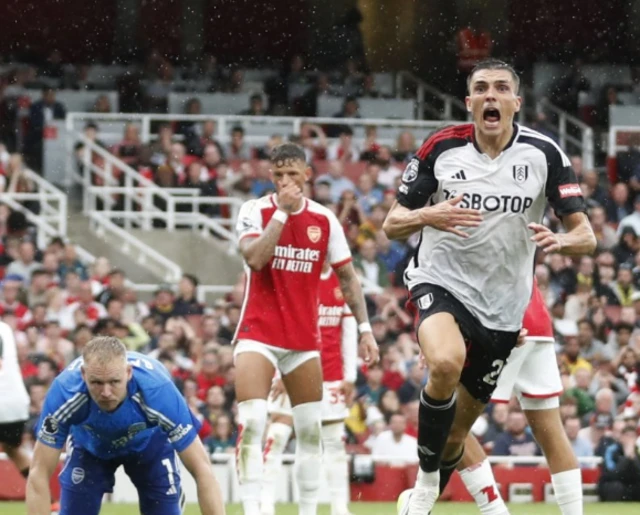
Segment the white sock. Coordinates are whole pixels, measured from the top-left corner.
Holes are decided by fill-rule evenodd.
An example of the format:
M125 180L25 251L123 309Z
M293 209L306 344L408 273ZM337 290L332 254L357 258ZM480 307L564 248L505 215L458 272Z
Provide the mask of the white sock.
M236 448L237 469L239 485L239 495L243 505L244 515L260 515L259 503L260 499L260 488L263 464L262 455L262 439L266 425L267 413L267 401L262 399L253 399L238 403L239 433Z
M322 439L324 455L323 457L325 472L327 476L331 501L331 515L345 515L350 512L348 508L349 494L349 474L348 459L343 440L344 432L344 426L342 422L340 423L334 423L322 426Z
M494 477L489 461L486 459L480 463L460 471L460 476L468 491L473 497L482 515L504 515L509 513L507 508L501 496Z
M261 499L261 511L263 514L268 513L274 513L277 482L282 470L282 456L291 435L292 429L289 425L277 422L270 425L268 430L263 453L264 462L262 482Z
M583 496L581 472L579 468L570 470L554 474L551 477L555 495L556 501L563 515L583 515Z
M318 497L322 460L321 431L321 421L322 403L318 401L301 404L292 408L296 438L296 451L294 471L299 491L299 515L316 515L317 511Z

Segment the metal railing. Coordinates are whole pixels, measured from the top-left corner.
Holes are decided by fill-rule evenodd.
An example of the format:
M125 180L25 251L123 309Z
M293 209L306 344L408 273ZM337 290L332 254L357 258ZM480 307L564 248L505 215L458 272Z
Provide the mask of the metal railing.
M59 236L66 237L67 229L67 196L60 190L30 170L23 171L26 178L37 186L37 191L30 193L0 193L0 200L13 210L23 213L29 222L33 223L37 228L37 243L40 248L44 248L48 242L48 238ZM29 203L33 203L34 210L30 208Z
M136 256L136 260L138 264L145 267L154 272L168 282L176 282L180 279L182 272L180 266L168 259L163 255L111 221L104 213L94 212L90 212L89 215L91 227L98 236L104 237L110 234L116 237L121 243L119 249L126 255Z
M175 188L162 188L142 175L118 158L81 134L76 134L77 138L85 147L82 163L84 172L76 177L81 178L83 186L83 209L85 214L101 213L111 220L122 219L125 229L129 230L136 227L147 230L152 229L154 219L163 221L168 231L173 231L178 226L186 226L200 230L205 237L212 233L232 243L230 249L235 249L237 239L232 231L242 200L232 197L201 197L199 189ZM231 217L209 216L200 213L200 207L218 208L228 206ZM101 157L105 164L99 165L91 160L93 152ZM93 185L93 177L98 178L105 186ZM119 202L121 209L114 209Z
M538 108L552 115L552 119L555 119L556 124L551 124L550 129L557 134L559 144L563 150L569 154L576 154L582 156L584 169L594 169L595 163L594 133L592 128L577 118L568 113L552 103L546 98L542 98L538 104Z
M88 121L100 122L100 138L107 143L114 143L122 140L122 128L117 122L130 122L138 124L140 128L140 139L144 144L152 141L158 136L151 130L154 122L201 122L212 120L216 122L215 140L224 143L230 141L231 128L238 125L245 128L245 141L250 145L264 145L273 134L299 135L301 126L306 123L325 125L347 125L353 128L361 128L364 136L364 128L373 125L381 129L415 130L423 129L430 132L446 123L457 123L461 121L448 117L426 120L407 120L376 118L291 117L285 116L202 115L168 114L88 113L73 112L68 114L66 119L67 141L67 154L70 158L67 167L68 173L73 173L73 165L71 159L77 135ZM393 137L382 135L379 139L380 144L395 145L396 133ZM451 97L451 111L458 111L461 105L466 115L466 110L463 103ZM427 85L426 89L441 93ZM175 135L176 140L181 136Z
M464 103L459 99L452 95L443 92L437 88L430 85L413 74L406 71L396 73L396 96L400 98L408 90L415 88L416 107L417 111L416 116L417 119L422 119L427 115L432 116L440 120L469 120L470 116Z

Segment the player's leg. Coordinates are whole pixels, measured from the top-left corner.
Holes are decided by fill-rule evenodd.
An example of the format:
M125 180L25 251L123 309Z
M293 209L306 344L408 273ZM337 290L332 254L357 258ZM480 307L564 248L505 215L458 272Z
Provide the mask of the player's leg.
M323 458L325 473L327 477L331 502L331 515L349 515L348 503L349 499L349 465L345 445L344 419L347 411L344 396L340 389L341 381L324 382L322 425Z
M519 400L533 433L547 460L551 474L556 499L563 515L583 515L583 497L581 471L561 421L558 397L563 391L560 375L556 363L556 357L553 343L542 343L529 338L526 345L532 342L531 350L520 370L516 384Z
M317 506L322 460L321 432L322 394L322 373L319 356L317 352L290 353L290 359L281 362L280 366L285 386L291 400L294 428L296 435L296 450L294 471L299 491L299 515L315 515L317 511Z
M262 440L266 426L267 412L267 400L270 390L277 360L267 346L241 339L236 345L234 349L236 373L235 389L238 406L238 416L239 424L236 448L239 494L242 501L245 515L258 515L260 511L260 487L263 467Z
M164 442L162 446L149 445L141 455L132 456L123 462L125 471L138 491L140 513L146 515L181 515L184 509L185 497L181 487L181 468L179 456L168 442Z
M475 437L469 432L465 441L464 453L456 468L460 473L462 479L467 489L474 498L482 514L504 514L508 511L500 495L491 467L481 446ZM503 368L497 381L496 387L491 396L494 402L509 402L522 366L536 342L528 342L520 347L514 348L509 356L507 363ZM441 472L440 492L442 493L453 471L451 467L442 467Z
M262 481L260 511L264 515L273 515L275 511L275 501L277 485L282 469L282 459L284 450L291 436L293 424L290 402L287 395L281 395L281 399L269 400L270 423L268 428L264 446L263 457L264 464Z
M501 496L490 464L482 447L473 434L469 434L465 442L464 454L462 459L458 465L458 469L461 478L467 489L474 499L482 515L508 515L509 512Z
M464 339L454 316L447 312L440 312L423 319L418 328L418 340L429 371L429 378L426 386L421 393L419 411L418 440L418 453L420 465L415 489L410 501L409 510L410 515L424 514L430 510L438 496L439 484L439 470L447 438L453 422L456 410L456 389L465 360L466 350Z
M29 475L30 457L21 447L22 437L24 430L25 422L10 422L12 423L0 424L0 443L8 457L14 464L25 478Z
M82 449L69 446L65 463L59 475L61 489L60 508L59 515L99 515L104 494L112 492L115 480L114 475L117 466L110 462L98 459Z

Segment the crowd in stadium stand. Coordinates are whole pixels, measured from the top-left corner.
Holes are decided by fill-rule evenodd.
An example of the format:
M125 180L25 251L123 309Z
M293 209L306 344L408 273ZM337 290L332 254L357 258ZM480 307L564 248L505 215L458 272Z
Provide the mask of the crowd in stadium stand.
M242 127L233 127L229 145L215 140L215 122L162 124L153 143L143 144L136 125L127 126L121 141L107 149L161 186L199 188L204 196L231 195L245 200L273 192L267 157L271 147L287 138L304 146L315 174L305 193L334 211L343 225L359 272L384 292L367 296L373 330L383 353L380 365L361 366L347 424L350 450L389 456L390 463L399 464L415 461L419 393L427 377L418 360L412 315L405 309L406 293L402 286L402 274L417 242L412 237L405 245L388 241L380 227L394 199L396 186L406 163L425 135L404 131L392 147L378 144L375 127L369 127L364 145L356 145L349 127L304 124L300 135L274 135L265 147L255 148L245 142ZM0 295L0 316L15 329L21 366L33 403L25 444L33 444L33 427L47 389L56 374L77 355L95 333L120 336L130 349L146 352L163 362L203 423L201 435L212 452L232 452L235 441L234 369L230 344L239 318L244 277L240 277L231 294L207 306L196 300L197 269L184 276L177 285L160 284L151 302L141 302L127 284L126 270L116 270L103 257L90 267L77 258L73 244L56 238L45 248L35 248L33 229L20 213L0 204L0 261L3 277ZM625 435L640 428L640 161L632 155L618 184L603 184L595 170L583 169L581 157L570 157L589 207L589 217L598 238L597 255L574 260L558 255L538 256L534 272L555 321L557 359L565 390L561 398L561 411L566 430L578 457L608 456L604 466L609 478L616 475L615 457L626 455ZM540 455L540 450L532 437L517 403L491 405L472 429L489 453L497 455ZM33 186L20 179L21 154L8 154L9 144L0 151L0 191L25 191ZM357 99L347 98L341 116L357 116ZM100 125L88 124L84 134L100 143ZM252 114L262 114L261 98L255 96L250 107ZM544 222L560 230L559 220L549 211ZM584 82L573 80L566 88L577 95ZM235 72L228 75L232 90L240 79ZM196 99L187 107L190 113L200 112ZM292 63L289 79L294 81L299 64ZM326 76L319 75L317 89L325 88ZM151 81L161 91L162 76ZM366 75L358 77L362 83L371 84ZM224 216L228 213L209 211L211 215Z

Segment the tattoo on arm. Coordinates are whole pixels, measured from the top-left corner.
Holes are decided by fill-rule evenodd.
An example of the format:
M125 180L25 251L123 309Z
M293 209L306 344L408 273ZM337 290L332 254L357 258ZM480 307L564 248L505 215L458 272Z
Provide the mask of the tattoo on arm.
M246 238L240 241L239 247L241 252L248 264L252 269L259 269L266 265L273 256L275 252L275 248L285 225L275 220L271 220L261 235L256 238Z
M335 270L340 282L341 290L343 294L345 301L351 310L358 324L360 324L368 321L368 317L364 295L361 286L360 281L351 262L350 262Z

